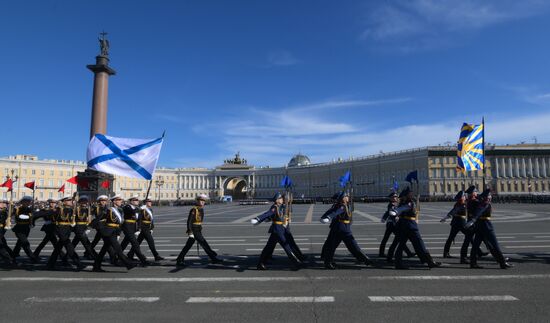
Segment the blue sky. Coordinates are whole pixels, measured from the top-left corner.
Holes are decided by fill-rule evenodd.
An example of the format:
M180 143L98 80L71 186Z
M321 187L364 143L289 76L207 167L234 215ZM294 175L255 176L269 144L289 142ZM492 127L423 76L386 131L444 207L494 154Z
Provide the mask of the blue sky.
M24 153L46 158L84 160L88 140L93 78L84 65L93 63L98 51L97 33L106 30L111 43L111 64L118 74L110 79L108 135L121 137L152 138L167 130L159 165L172 167L215 166L238 151L254 165L282 166L296 153L301 152L318 162L456 141L462 122L478 122L486 116L487 141L500 144L526 142L550 142L550 1L520 1L423 0L399 1L118 1L43 1L5 1L0 4L0 33L2 37L0 68L0 103L4 136L0 148L0 156Z

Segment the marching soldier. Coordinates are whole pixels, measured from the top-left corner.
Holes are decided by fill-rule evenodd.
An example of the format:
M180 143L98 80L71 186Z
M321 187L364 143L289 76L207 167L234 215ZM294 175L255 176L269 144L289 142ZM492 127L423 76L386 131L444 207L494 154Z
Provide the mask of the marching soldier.
M451 223L451 230L448 237L444 247L443 256L445 258L453 258L450 254L450 249L451 245L459 231L465 235L465 240L462 245L460 255L460 262L463 264L468 264L469 262L467 258L468 246L466 242L466 238L468 234L468 230L465 228L467 215L466 199L466 195L464 191L459 191L455 197L456 202L452 210L444 217L439 221L442 223L448 219L452 218Z
M339 244L343 241L348 249L357 260L368 266L372 264L371 260L362 252L355 239L353 236L351 229L352 219L352 211L350 210L348 205L349 201L349 197L346 192L341 192L338 198L338 207L334 209L331 213L325 214L320 221L325 224L331 222L332 218L336 220L330 225L334 225L333 241L330 242L330 249L328 251L324 260L325 268L330 269L336 269L336 266L333 261L334 254Z
M92 218L91 211L89 205L89 200L88 196L84 195L79 198L75 216L76 224L74 228L75 237L73 238L72 245L76 248L77 244L81 242L85 250L85 254L90 260L94 260L97 254L92 248L86 232L88 230L88 226L91 224Z
M269 230L270 236L265 247L262 251L257 268L259 270L266 270L265 262L266 262L270 254L270 250L274 250L276 244L279 243L293 264L295 270L302 264L294 253L285 235L285 215L282 208L283 201L283 197L280 193L276 193L272 200L274 203L268 211L257 217L251 220L252 224L257 225L262 222L267 220L271 220L272 224Z
M39 261L37 257L35 257L31 250L29 240L28 242L28 237L30 233L32 217L33 212L31 204L33 200L31 196L25 196L20 200L21 205L15 209L15 226L11 229L15 234L17 238L17 242L13 250L14 255L18 255L21 247L33 263L37 263Z
M101 264L105 255L110 248L112 248L118 257L124 264L128 270L134 268L134 266L124 253L117 239L119 227L123 221L123 211L121 207L123 200L120 195L116 195L111 198L113 205L111 208L102 207L98 216L98 227L103 239L103 246L95 260L93 270L95 272L106 272L101 268Z
M429 268L440 267L441 263L434 261L426 248L419 231L417 221L417 214L415 202L413 200L413 193L408 186L399 196L402 199L396 211L399 218L397 222L397 235L399 242L395 256L395 269L407 269L409 268L402 263L402 254L408 240L410 240L419 258L423 263L427 263Z
M322 247L322 249L320 259L324 261L326 258L326 256L331 248L331 246L334 240L335 230L334 231L335 223L335 219L337 218L333 218L330 225L329 226L330 228L329 233ZM332 199L334 203L332 205L321 217L322 218L334 211L339 206L338 201L339 193L335 193L332 197L331 199Z
M393 256L396 248L399 242L397 238L397 232L396 225L398 219L396 209L399 204L399 200L397 192L393 192L389 195L390 201L387 206L387 210L384 214L381 220L382 223L386 222L386 230L379 249L379 257L386 257L386 262L392 262ZM388 250L387 257L384 253L385 245L389 238L391 234L394 234L394 239ZM405 244L404 250L408 258L415 256Z
M469 228L473 226L475 231L475 236L472 244L472 248L470 256L470 268L479 269L484 267L477 265L477 257L479 250L482 241L486 241L490 251L494 258L499 264L501 269L505 269L513 267L513 264L508 263L501 250L491 221L492 211L492 207L491 203L492 199L491 189L486 189L479 197L481 200L475 213L471 220L467 222L466 227Z
M4 200L0 200L0 257L12 265L18 265L14 257L12 257L12 252L8 246L5 237L6 228L8 224L8 201Z
M138 243L141 244L145 238L151 251L154 256L155 261L160 261L165 259L159 255L156 249L153 237L152 235L154 227L154 221L152 208L152 200L148 198L144 200L144 205L140 209L138 220L138 226L140 229L140 233L137 239ZM128 254L128 258L132 259L134 253L132 249Z
M295 256L302 262L306 261L306 256L302 253L300 249L296 243L294 238L290 230L290 226L292 214L290 193L283 194L283 204L281 207L281 211L285 216L285 222L283 225L285 229L284 235L289 244L290 247ZM266 248L272 248L267 250L266 249L267 259L271 257L274 251L275 243L270 245L266 245Z
M141 252L139 244L136 239L137 221L140 211L139 206L139 198L136 196L132 196L129 201L130 203L124 206L123 209L124 220L121 226L122 230L124 233L124 238L121 244L121 247L123 251L129 243L131 246L131 251L137 255L140 261L142 266L147 266L148 264L146 257Z
M109 200L108 196L104 195L100 195L96 200L97 202L96 206L92 209L93 218L90 226L97 231L96 232L94 239L91 244L91 248L95 250L95 247L102 238L100 227L99 229L100 220L105 217L108 212L110 211ZM116 254L112 246L107 250L110 259L110 263L114 265L117 263L117 259ZM96 254L95 254L97 259L97 252Z
M189 237L185 245L177 258L176 266L184 266L184 258L195 242L196 240L211 259L211 263L216 264L223 262L217 257L217 253L213 251L205 239L202 234L202 223L204 219L204 206L208 197L201 193L196 199L196 205L190 210L187 222L187 233Z
M38 258L43 248L50 242L54 248L57 243L56 231L56 227L54 217L58 210L57 205L57 201L54 199L47 199L48 207L41 210L38 214L33 217L32 222L34 227L36 220L43 218L43 224L40 231L46 232L44 238L36 248L34 252L34 257ZM61 251L62 257L63 258L65 257L65 253Z
M74 252L74 248L70 239L70 235L75 222L73 203L72 196L66 196L61 199L62 205L54 215L53 219L55 220L56 230L55 230L58 240L52 253L49 259L48 258L47 268L51 270L55 269L57 259L63 247L65 247L67 253L67 257L71 258L78 271L86 267L86 266L81 263L78 255Z
M468 196L466 204L467 214L467 220L470 221L474 215L478 208L479 204L478 196L478 192L477 188L472 184L465 192ZM472 243L474 238L474 228L470 227L466 232L462 248L466 248L466 253L468 248ZM480 248L478 252L478 258L481 258L483 256L488 255L488 253L484 252ZM466 261L461 261L461 263L466 264L470 263L466 258Z

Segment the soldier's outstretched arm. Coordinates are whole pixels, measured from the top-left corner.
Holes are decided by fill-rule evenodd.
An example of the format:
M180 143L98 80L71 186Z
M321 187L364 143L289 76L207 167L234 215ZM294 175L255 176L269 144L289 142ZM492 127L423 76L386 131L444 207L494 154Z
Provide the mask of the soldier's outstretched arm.
M275 207L271 207L270 209L257 217L251 220L251 223L254 224L258 224L264 221L273 217L276 212L276 211Z
M344 213L344 208L342 207L337 207L339 208L334 208L326 212L321 216L320 221L322 223L327 223L331 221L334 218L343 213Z

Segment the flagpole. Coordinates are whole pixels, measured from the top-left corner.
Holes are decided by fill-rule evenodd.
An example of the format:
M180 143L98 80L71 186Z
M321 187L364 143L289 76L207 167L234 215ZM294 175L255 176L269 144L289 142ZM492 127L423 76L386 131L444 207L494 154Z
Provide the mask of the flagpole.
M482 152L483 150L483 174L482 172L483 180L483 190L487 189L486 188L486 163L485 144L485 124L484 117L483 115L482 120L483 135L482 138L483 144L482 148L483 146Z
M147 200L149 195L153 179L152 181L152 178L149 182L148 188L146 194L145 200Z

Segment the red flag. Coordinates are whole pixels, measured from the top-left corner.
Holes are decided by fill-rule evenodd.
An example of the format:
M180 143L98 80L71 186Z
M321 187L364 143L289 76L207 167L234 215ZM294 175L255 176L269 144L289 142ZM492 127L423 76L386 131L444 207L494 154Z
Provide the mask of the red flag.
M104 180L101 184L101 187L107 189L109 189L110 184L108 180Z
M71 178L66 181L73 184L75 184L82 187L83 188L89 188L88 181L87 181L83 179L79 179L78 176L75 176Z
M75 176L67 180L67 182L77 185L78 184L78 180L77 176Z
M33 182L28 182L24 184L24 186L30 189L34 190L35 188L35 181L31 181Z
M64 184L59 188L58 192L60 192L64 193L65 191L65 184Z
M11 179L7 179L5 183L0 184L0 187L6 187L8 188L7 192L8 192L12 191L13 187L13 180Z

